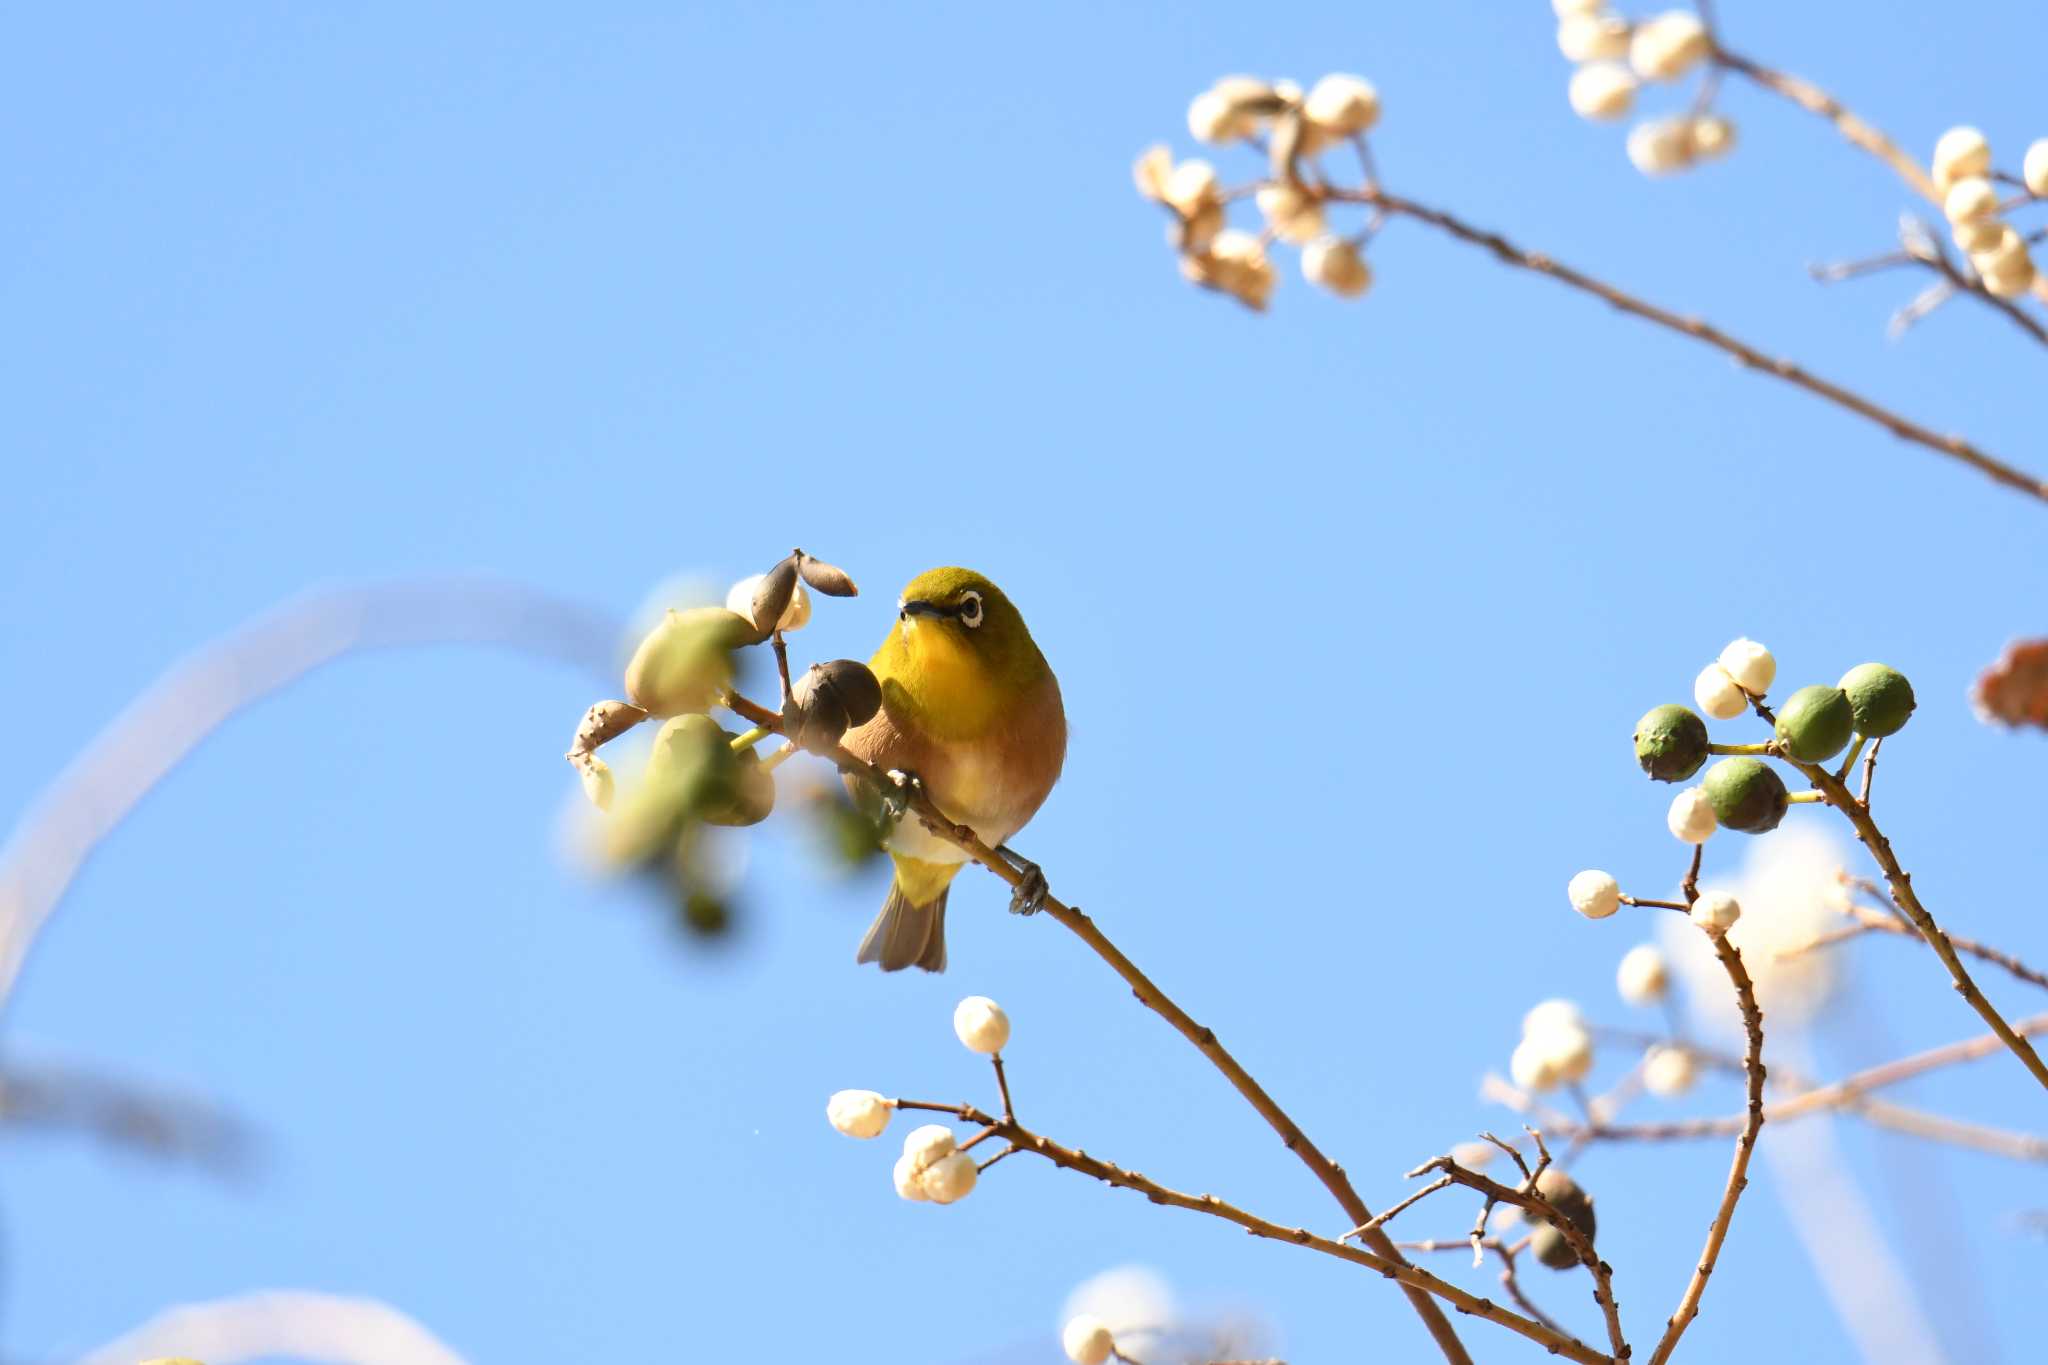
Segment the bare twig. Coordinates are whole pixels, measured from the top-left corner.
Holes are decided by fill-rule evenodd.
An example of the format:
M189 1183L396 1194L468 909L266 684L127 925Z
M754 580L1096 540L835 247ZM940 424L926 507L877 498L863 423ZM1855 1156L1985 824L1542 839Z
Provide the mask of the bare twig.
M1920 937L1910 924L1902 923L1894 913L1859 905L1850 905L1841 911L1855 922L1851 925L1819 935L1811 941L1781 950L1777 955L1780 961L1873 932L1916 939ZM1999 966L2017 979L2048 989L2048 974L2030 967L2009 953L1978 941L1950 934L1947 941L1958 952Z
M1762 1015L1739 950L1723 935L1714 935L1713 946L1733 985L1748 1041L1743 1064L1747 1081L1747 1104L1742 1131L1738 1137L1722 1199L1710 1227L1699 1259L1677 1307L1651 1356L1649 1365L1665 1365L1686 1329L1697 1316L1707 1281L1713 1272L1739 1200L1747 1184L1747 1167L1765 1118Z
M163 1159L191 1161L232 1176L247 1167L251 1145L249 1131L237 1119L203 1100L150 1091L79 1068L12 1060L0 1068L0 1124L85 1132L107 1143Z
M1927 172L1884 132L1860 118L1830 94L1802 78L1768 68L1721 46L1716 36L1713 62L1831 122L1845 139L1884 162L1921 197L1938 204L1942 199Z
M1056 1142L1013 1121L994 1117L970 1105L898 1100L896 1106L950 1113L967 1123L990 1127L1021 1151L1044 1157L1052 1164L1146 1196L1151 1202L1201 1213L1235 1224L1255 1236L1297 1246L1364 1266L1419 1293L1440 1297L1459 1311L1500 1325L1580 1365L1616 1365L1613 1356L1604 1355L1574 1337L1473 1294L1401 1259L1395 1259L1296 1227L1289 1228L1249 1212L1214 1195L1185 1193L1165 1186L1141 1174Z
M2048 481L2012 466L1959 437L1940 434L1842 386L1818 376L1791 361L1768 354L1699 319L1676 314L1546 256L1524 250L1499 234L1473 226L1445 211L1377 189L1332 190L1330 198L1368 204L1425 223L1457 239L1488 251L1504 264L1543 275L1602 300L1617 309L1718 349L1746 366L1808 392L1880 426L1901 439L1961 461L2004 485L2048 502Z
M1043 911L1093 950L1132 990L1138 1001L1161 1017L1198 1049L1281 1138L1284 1145L1311 1171L1337 1201L1354 1228L1370 1222L1372 1214L1341 1167L1327 1156L1218 1040L1213 1030L1198 1024L1107 938L1088 915L1047 893L1042 902ZM970 827L954 822L934 804L922 787L908 793L909 809L927 831L957 847L1014 890L1024 881L1023 872L980 840ZM1444 1313L1425 1290L1397 1275L1409 1300L1445 1358L1454 1365L1472 1365L1470 1357ZM884 772L840 747L827 756L840 768L887 790L892 786ZM725 698L728 707L751 723L780 731L782 717L735 693ZM1396 1267L1406 1264L1388 1234L1375 1226L1360 1235L1377 1259Z

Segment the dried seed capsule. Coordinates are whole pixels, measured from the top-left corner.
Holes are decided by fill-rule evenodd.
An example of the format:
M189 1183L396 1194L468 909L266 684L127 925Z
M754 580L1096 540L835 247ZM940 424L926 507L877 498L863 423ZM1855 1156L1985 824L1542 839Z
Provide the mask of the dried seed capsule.
M1848 670L1837 685L1847 696L1854 714L1856 732L1872 738L1887 737L1903 728L1916 706L1913 688L1903 675L1883 664L1867 663Z
M719 607L703 607L681 612L671 610L638 647L625 672L625 689L634 703L653 716L668 717L708 708L733 681L732 651L759 642L765 637L750 620Z
M1536 1178L1535 1191L1578 1230L1590 1245L1596 1236L1597 1221L1591 1197L1565 1171L1549 1166ZM1559 1228L1540 1215L1525 1215L1534 1226L1530 1247L1541 1263L1552 1269L1571 1270L1580 1264L1579 1256Z
M1702 787L1721 826L1758 835L1776 828L1789 807L1789 794L1780 776L1773 767L1755 758L1738 757L1723 760L1710 768L1702 782Z
M1674 703L1653 708L1638 721L1634 737L1636 756L1642 769L1655 780L1670 782L1684 781L1699 769L1707 757L1709 739L1704 721L1691 710Z
M780 627L798 583L798 564L792 555L782 560L764 575L754 594L750 614L755 628L765 634Z
M812 666L822 672L821 686L828 686L843 705L850 725L858 726L867 722L879 711L882 700L880 683L867 665L856 660L840 659Z
M1303 249L1301 259L1304 278L1342 297L1355 298L1366 292L1372 281L1372 272L1352 242L1336 236L1322 236L1308 243Z
M829 596L850 597L858 595L858 590L853 580L842 569L799 551L797 558L800 576L810 587Z
M1854 711L1846 692L1838 687L1815 685L1796 690L1783 704L1778 714L1775 731L1781 746L1791 757L1806 762L1818 763L1828 761L1846 747L1855 729Z

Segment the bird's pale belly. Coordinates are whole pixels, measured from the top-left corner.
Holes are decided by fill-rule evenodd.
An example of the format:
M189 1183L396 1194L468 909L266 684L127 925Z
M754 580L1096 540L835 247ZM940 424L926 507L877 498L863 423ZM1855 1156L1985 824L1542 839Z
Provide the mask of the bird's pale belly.
M1001 779L998 755L961 746L949 748L937 770L918 774L926 783L927 792L942 811L971 827L983 842L992 848L1006 842L1029 816L1029 811L1016 812L1007 784ZM900 822L885 844L891 852L927 862L948 865L967 861L967 854L957 846L928 832L913 816Z

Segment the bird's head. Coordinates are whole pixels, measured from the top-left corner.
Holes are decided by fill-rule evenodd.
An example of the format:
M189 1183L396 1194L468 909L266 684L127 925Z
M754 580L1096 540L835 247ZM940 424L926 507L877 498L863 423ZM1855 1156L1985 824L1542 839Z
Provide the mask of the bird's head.
M1037 653L1023 619L1009 599L983 575L964 568L944 567L921 573L906 586L898 602L898 631L907 642L929 642L935 647L951 646L991 662L1007 662Z

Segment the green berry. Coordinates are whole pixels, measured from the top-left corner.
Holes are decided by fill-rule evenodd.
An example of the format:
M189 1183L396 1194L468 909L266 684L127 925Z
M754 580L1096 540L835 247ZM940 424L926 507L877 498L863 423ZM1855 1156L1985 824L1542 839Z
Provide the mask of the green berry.
M1848 695L1842 688L1815 685L1800 688L1786 700L1779 711L1776 723L1776 735L1784 751L1799 761L1818 763L1831 759L1846 747L1856 727L1856 717Z
M1853 711L1856 732L1872 738L1889 736L1902 729L1916 706L1913 690L1905 676L1884 664L1866 663L1852 669L1842 677L1838 685L1847 695Z
M1721 825L1746 833L1760 834L1776 828L1789 807L1789 793L1776 770L1762 761L1747 757L1724 759L1709 769L1702 782L1702 788Z
M1655 780L1670 782L1683 781L1697 772L1707 758L1709 741L1705 722L1690 709L1673 703L1653 708L1638 721L1634 736L1636 757L1643 770Z

